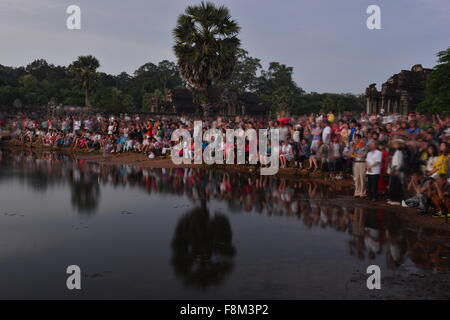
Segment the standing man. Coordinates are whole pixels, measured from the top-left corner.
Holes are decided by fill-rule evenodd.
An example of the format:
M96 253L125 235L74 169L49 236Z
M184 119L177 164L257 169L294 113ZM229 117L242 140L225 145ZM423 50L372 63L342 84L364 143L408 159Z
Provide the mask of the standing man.
M325 145L329 145L331 141L332 134L332 130L329 121L325 121L323 125L324 127L322 133L322 140Z
M366 162L367 150L365 142L362 138L360 134L356 134L352 143L351 147L351 151L350 153L353 160L353 173L355 184L355 192L354 196L357 198L362 198L366 197Z
M369 145L369 151L366 158L366 174L368 178L368 193L369 197L372 201L376 201L378 198L378 184L379 178L381 171L382 155L381 151L378 150L378 146L376 141L372 141Z

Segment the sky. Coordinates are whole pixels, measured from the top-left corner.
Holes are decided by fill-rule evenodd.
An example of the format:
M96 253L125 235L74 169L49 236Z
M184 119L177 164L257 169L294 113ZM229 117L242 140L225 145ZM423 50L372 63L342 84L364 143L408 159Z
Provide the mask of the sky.
M436 52L450 48L450 0L234 0L212 0L217 4L227 6L242 29L239 36L243 47L253 57L260 58L265 69L272 60L294 67L294 78L298 85L309 92L363 93L366 87L372 83L380 84L399 71L405 69L409 70L414 64L421 64L425 67L433 67L436 63ZM68 65L80 55L91 54L97 57L101 64L100 71L115 74L125 71L131 74L139 67L148 62L156 63L165 59L174 61L172 31L176 24L177 17L188 5L201 3L199 0L0 0L0 64L11 66L25 65L40 57L56 65ZM66 10L69 5L78 5L81 9L81 30L68 30L66 26L67 15ZM369 16L366 12L369 5L378 5L381 9L381 30L369 30L365 23Z

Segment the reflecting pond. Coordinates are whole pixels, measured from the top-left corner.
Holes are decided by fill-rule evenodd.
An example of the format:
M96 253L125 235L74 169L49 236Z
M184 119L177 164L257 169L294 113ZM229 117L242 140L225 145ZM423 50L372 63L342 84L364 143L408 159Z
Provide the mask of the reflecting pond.
M126 165L114 166L76 160L62 153L0 150L0 298L68 298L221 299L235 299L370 298L366 285L366 268L371 265L380 265L384 276L448 272L449 242L436 241L432 231L416 231L403 226L391 210L353 202L350 191L337 184L329 186L310 181L295 181L201 169L141 169ZM77 264L82 270L82 291L69 291L66 287L66 267Z

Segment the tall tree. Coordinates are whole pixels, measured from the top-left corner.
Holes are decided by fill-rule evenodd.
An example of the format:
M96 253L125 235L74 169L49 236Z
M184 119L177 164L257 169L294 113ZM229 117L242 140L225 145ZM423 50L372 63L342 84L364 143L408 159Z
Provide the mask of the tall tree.
M267 71L263 70L257 82L257 92L263 100L271 104L274 111L283 113L288 112L292 113L299 106L300 100L305 91L297 85L293 79L293 68L277 62L271 62Z
M160 81L159 88L162 88L164 92L167 89L172 89L181 86L182 81L179 75L179 69L175 63L167 60L159 61L158 68L159 77Z
M237 59L236 64L232 73L229 79L224 83L225 87L230 88L242 93L248 91L252 92L256 89L257 79L258 79L257 74L262 67L260 59L250 57L247 51L241 48L237 49Z
M182 78L191 86L203 95L203 101L202 105L204 114L209 114L211 107L208 100L208 89L215 85L222 83L230 77L233 71L236 61L236 54L241 42L237 37L240 29L236 21L232 20L228 9L223 6L218 7L214 4L210 2L202 2L200 5L190 6L178 18L177 25L173 32L175 40L174 51L178 60L178 64Z
M263 70L260 77L259 77L257 86L258 88L258 92L262 94L270 94L275 91L282 87L296 87L297 85L293 79L293 67L289 67L285 65L278 62L270 62L268 70Z
M80 88L84 89L85 97L85 106L90 107L89 95L94 81L97 77L97 70L100 66L99 62L96 58L91 55L86 56L81 56L69 66L69 70L75 75L77 84Z
M437 112L450 113L450 47L446 50L438 53L438 65L436 65L426 81L426 91L425 89L426 99L419 106L419 110L426 112Z

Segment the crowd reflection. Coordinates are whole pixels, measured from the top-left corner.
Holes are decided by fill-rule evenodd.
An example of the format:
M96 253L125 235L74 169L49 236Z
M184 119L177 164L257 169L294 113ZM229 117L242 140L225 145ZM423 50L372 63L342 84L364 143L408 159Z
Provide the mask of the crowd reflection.
M9 178L19 179L40 192L58 184L70 183L72 205L81 213L95 214L101 195L101 185L111 185L119 187L141 188L150 194L164 193L187 197L196 203L196 208L186 213L178 222L172 244L173 254L172 263L177 274L189 285L205 287L207 283L219 283L233 268L233 258L235 251L232 241L231 226L225 214L210 216L206 203L217 202L226 212L238 214L244 212L274 216L290 216L301 221L306 228L331 228L349 235L348 246L350 254L358 259L370 261L385 254L387 267L395 270L410 260L419 268L428 270L449 271L449 248L437 231L425 230L419 232L404 227L389 209L355 206L354 201L334 200L351 192L338 184L330 185L322 184L312 181L298 181L209 170L176 168L168 169L139 168L127 165L114 166L98 164L81 160L73 160L67 155L50 152L12 151L0 151L0 181ZM205 274L209 275L206 281Z

